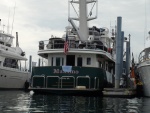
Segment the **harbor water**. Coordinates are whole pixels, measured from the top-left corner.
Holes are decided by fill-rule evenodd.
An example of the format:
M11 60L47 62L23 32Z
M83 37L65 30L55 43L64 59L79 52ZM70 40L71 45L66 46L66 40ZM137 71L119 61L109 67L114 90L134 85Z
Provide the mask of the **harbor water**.
M122 98L102 97L93 97L73 96L68 96L48 95L36 95L32 93L34 92L14 91L0 91L0 113L36 113L34 112L41 113L45 112L50 113L149 113L150 111L150 106L149 108L150 102L150 98L143 97L139 98Z

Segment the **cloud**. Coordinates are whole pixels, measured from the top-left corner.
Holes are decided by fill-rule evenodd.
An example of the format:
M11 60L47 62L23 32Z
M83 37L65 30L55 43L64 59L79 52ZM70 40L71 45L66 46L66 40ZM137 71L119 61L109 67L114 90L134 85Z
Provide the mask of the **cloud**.
M14 10L15 3L16 1L16 6L15 11L13 29L13 34L14 36L17 31L19 35L19 41L20 45L27 54L27 56L32 55L37 61L38 57L37 53L38 49L38 42L41 40L47 40L49 39L51 35L62 37L62 36L65 32L65 28L68 24L68 0L15 0L15 2L11 0L0 0L0 11L2 22L2 26L4 23L7 27L8 22L8 18L9 10L10 8L10 13L9 22L10 30L11 32ZM147 22L145 20L145 1L139 0L98 0L98 17L96 20L88 22L90 26L104 27L111 28L111 27L116 25L116 21L118 16L122 16L122 29L125 33L126 38L130 33L131 35L131 50L137 55L138 55L140 51L144 48L144 33L149 31L150 25L150 24L147 24L147 28L145 30L145 23L149 23L150 17L150 13L147 12L150 10L150 8L148 5L146 6L147 14L146 13ZM147 4L150 4L150 1L147 1ZM6 26L5 29L7 31Z

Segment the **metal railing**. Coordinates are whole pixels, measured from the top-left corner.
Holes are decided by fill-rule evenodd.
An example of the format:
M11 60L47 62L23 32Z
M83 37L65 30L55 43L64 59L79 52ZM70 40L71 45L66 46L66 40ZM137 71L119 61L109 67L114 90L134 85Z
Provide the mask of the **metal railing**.
M68 79L70 83L70 79L74 79L71 81L72 88L76 88L76 86L80 86L81 84L83 85L87 86L88 89L92 88L91 87L91 78L88 76L78 76L77 75L76 80L74 76L61 76L63 77L55 76L47 76L46 78L44 74L40 75L34 75L32 79L32 87L41 88L50 88L52 87L48 87L48 83L49 83L48 79L55 78L57 79L56 82L57 80L56 84L51 84L57 86L56 88L63 88L63 80L67 80ZM99 89L99 79L98 77L94 77L93 80L94 81L93 84L94 82L93 87L95 89ZM33 84L38 81L36 81L35 79L37 78L43 78L43 84L40 86L37 85L37 86ZM88 83L84 83L86 78L87 81L88 79ZM82 79L83 79L82 82L82 83L80 82L79 84L79 80ZM41 82L41 80L39 81L38 82Z
M58 76L47 76L46 79L46 87L47 89L48 82L48 78L58 78L58 87L59 89L60 81L60 77Z
M84 79L88 79L89 81L89 90L90 88L90 84L91 80L89 76L78 76L76 79L76 86L78 86L78 79L83 78Z
M71 76L63 76L59 79L61 79L61 88L63 88L63 79L67 79L70 78L68 79L73 78L73 88L75 88L75 77Z
M35 86L38 87L45 87L45 75L43 74L41 75L34 75L32 79L32 87L34 87L34 79L37 78L43 78L43 86ZM40 80L40 82L41 82L41 81Z
M68 41L69 48L76 49L99 49L109 52L108 48L110 48L109 46L109 42L104 42L99 40L95 40L91 41L87 40L83 43L79 44L79 41L71 40ZM39 43L39 50L54 49L63 49L64 47L64 42L66 42L62 39L55 39L52 41L47 40L41 41Z
M142 55L142 52L139 57L139 63L143 62L147 60L150 60L150 53L147 55ZM143 51L143 53L144 53L144 52Z
M99 87L99 78L95 77L94 80L94 89L98 89Z

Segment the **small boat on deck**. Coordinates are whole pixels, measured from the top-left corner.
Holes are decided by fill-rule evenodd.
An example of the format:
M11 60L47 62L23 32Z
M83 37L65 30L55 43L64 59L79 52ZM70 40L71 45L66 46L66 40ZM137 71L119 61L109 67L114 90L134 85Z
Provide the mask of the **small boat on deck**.
M41 65L32 68L32 81L30 89L34 91L34 93L41 93L46 94L48 93L53 94L76 95L101 95L103 88L108 86L108 85L113 87L113 81L115 70L115 61L114 59L115 55L114 48L115 42L110 36L109 30L106 28L98 28L94 26L89 28L87 22L87 21L95 19L96 17L93 18L91 17L87 19L87 4L92 3L96 4L98 0L75 0L77 1L68 0L71 4L75 3L79 3L79 12L80 18L75 19L70 17L68 19L72 26L66 27L66 34L64 34L62 38L56 37L51 37L48 41L39 41L39 48L38 55L43 58L47 62L46 66ZM79 28L74 24L73 20L79 20ZM111 34L115 34L114 32Z

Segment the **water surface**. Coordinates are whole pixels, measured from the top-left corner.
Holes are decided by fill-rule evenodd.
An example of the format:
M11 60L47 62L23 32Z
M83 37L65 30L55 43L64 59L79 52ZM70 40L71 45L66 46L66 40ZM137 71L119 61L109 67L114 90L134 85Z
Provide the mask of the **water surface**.
M33 92L15 91L0 91L0 113L36 113L34 112L41 113L45 112L50 113L150 113L150 106L149 108L150 102L150 98L124 98L120 98L100 97L91 97L73 96L69 96L41 95L37 95L33 94Z

